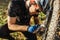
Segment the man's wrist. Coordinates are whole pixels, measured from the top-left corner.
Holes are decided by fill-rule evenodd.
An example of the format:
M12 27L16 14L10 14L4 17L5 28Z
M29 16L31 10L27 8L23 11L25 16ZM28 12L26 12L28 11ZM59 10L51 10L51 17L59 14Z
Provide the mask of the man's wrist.
M33 26L28 26L27 31L33 33Z
M35 25L33 26L29 26L27 29L27 31L32 33L36 30L38 30L36 29L40 26L39 25Z

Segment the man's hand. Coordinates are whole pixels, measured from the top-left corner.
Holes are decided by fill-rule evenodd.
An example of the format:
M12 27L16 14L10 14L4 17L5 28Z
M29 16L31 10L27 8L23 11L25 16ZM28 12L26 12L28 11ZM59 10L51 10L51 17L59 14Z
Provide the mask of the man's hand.
M40 30L42 32L44 32L46 28L44 24L41 24L40 27L41 27Z
M36 13L36 7L35 9L34 5L30 5L32 6L29 8L30 15L32 15Z
M37 13L37 11L35 11L39 9L39 6L37 5L31 5L29 9L30 15L38 14Z

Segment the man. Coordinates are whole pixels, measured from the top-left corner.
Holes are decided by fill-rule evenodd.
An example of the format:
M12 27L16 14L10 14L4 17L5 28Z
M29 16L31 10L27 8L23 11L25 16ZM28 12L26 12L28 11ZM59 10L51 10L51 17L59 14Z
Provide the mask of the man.
M27 5L25 1L26 0L12 0L8 7L8 26L9 30L16 31L21 31L27 38L27 40L37 40L36 36L34 32L36 29L37 31L37 28L41 27L37 24L32 26L29 24L31 16L34 15L36 15L36 10L39 9L39 6L36 6L36 7L33 5L32 5L29 7L27 7Z

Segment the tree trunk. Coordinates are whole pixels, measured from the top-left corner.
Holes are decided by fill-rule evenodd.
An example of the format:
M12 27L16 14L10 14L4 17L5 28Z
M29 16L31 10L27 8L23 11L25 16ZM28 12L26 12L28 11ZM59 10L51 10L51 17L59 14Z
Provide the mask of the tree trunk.
M48 31L46 40L54 40L54 35L56 31L58 21L59 15L59 0L54 0L53 8L53 12L51 20Z

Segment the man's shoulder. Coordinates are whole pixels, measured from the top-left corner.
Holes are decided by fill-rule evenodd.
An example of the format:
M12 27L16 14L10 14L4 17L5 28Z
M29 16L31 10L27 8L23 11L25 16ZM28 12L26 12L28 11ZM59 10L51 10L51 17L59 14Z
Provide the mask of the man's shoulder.
M17 5L21 5L25 4L24 0L12 0L11 3Z

